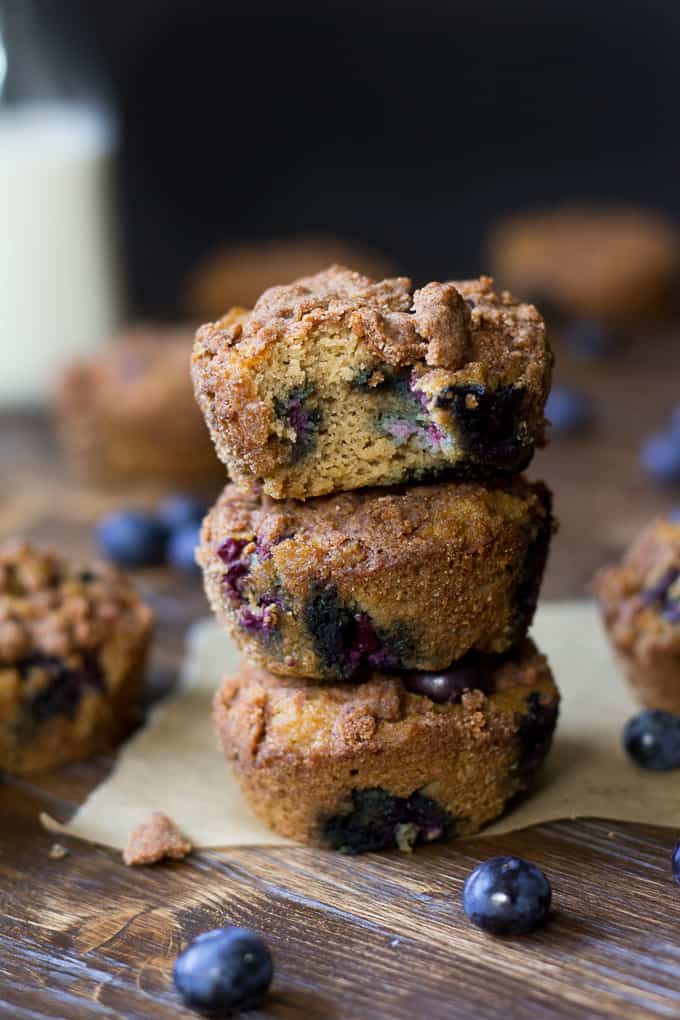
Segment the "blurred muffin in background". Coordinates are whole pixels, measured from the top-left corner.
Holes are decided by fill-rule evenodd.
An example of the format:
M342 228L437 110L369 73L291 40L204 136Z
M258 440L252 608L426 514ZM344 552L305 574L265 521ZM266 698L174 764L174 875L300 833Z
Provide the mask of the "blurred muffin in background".
M488 238L488 251L493 273L499 286L510 289L523 298L533 300L544 311L551 307L557 315L619 323L658 314L668 302L679 275L680 253L678 234L674 225L658 213L635 207L566 206L518 214L499 222Z
M232 306L252 307L264 290L272 286L288 283L292 280L312 275L334 263L352 266L355 270L379 280L396 274L395 264L378 254L338 238L319 236L307 236L225 246L207 258L198 268L188 281L185 300L187 314L204 322L219 318Z
M217 459L201 414L194 400L189 368L193 339L192 327L140 326L126 331L95 356L71 363L64 371L59 381L54 403L58 433L70 469L81 480L101 484L144 483L202 489L224 480L225 470Z

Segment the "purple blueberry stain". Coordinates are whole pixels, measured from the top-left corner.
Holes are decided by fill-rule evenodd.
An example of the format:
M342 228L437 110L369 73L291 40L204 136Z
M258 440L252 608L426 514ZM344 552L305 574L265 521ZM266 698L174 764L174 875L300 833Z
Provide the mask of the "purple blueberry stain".
M245 578L249 570L248 563L242 558L245 547L251 543L247 540L230 537L217 548L217 556L228 567L222 576L222 584L225 595L232 602L240 602L242 598Z
M319 819L321 835L325 844L341 853L353 854L398 848L408 853L417 845L454 835L457 822L443 807L420 791L416 791L408 797L401 797L378 787L351 790L349 808Z
M238 612L238 623L247 632L267 638L276 630L278 621L278 614L277 610L283 608L283 602L280 596L276 594L264 594L256 606L242 606Z
M314 387L309 385L294 388L284 397L275 399L275 413L294 433L295 437L292 444L292 455L295 460L310 451L321 423L321 412L318 408L310 406L310 398L314 397Z
M97 657L93 654L85 655L81 666L74 668L66 665L60 658L37 653L21 660L17 665L21 680L26 681L34 670L40 670L47 675L47 685L31 697L29 708L30 716L35 723L41 723L57 715L62 715L70 719L74 717L81 699L86 690L104 690L104 676Z

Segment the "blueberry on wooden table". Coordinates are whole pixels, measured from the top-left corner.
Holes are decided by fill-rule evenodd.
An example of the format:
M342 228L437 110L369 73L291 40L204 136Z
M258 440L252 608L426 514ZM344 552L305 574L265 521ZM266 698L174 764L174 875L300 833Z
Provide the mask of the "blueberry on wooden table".
M190 524L199 525L208 509L205 501L191 494L177 493L168 497L159 504L157 514L159 519L169 532Z
M566 347L576 356L586 359L592 359L604 357L611 353L616 344L615 338L610 329L603 324L594 320L582 319L573 319L563 325L560 332L561 338Z
M170 566L187 573L199 572L195 559L195 551L199 543L200 535L200 525L196 523L188 523L173 530L168 538L167 547L167 560Z
M167 535L165 527L155 515L144 511L128 511L113 512L101 519L97 526L96 535L100 549L111 561L120 566L131 568L158 565L164 561Z
M667 770L680 767L680 717L666 711L649 709L641 712L628 721L623 732L623 741L625 749L636 764L643 768L653 770Z
M676 845L673 852L671 861L673 877L678 884L680 884L680 840Z
M646 472L655 480L662 483L680 483L680 436L667 432L652 436L642 445L641 458L642 465Z
M550 883L543 872L534 864L517 857L501 856L483 862L471 872L465 882L462 897L464 911L473 924L492 935L518 935L528 933L543 924L550 908L552 892Z
M575 435L587 431L592 423L593 415L591 403L587 396L580 391L563 386L553 386L546 404L545 414L552 426L552 432L558 436Z
M187 1005L208 1016L223 1016L232 1010L251 1007L258 1002L270 986L273 975L273 963L270 950L262 938L248 929L231 926L210 931L199 936L178 956L173 969L173 979L177 990Z

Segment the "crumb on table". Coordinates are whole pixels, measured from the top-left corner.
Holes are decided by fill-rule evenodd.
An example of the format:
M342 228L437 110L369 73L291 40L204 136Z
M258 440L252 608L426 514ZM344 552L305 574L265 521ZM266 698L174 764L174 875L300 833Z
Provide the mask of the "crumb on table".
M161 811L154 811L148 818L131 832L127 845L122 853L125 865L145 865L155 863L165 858L181 860L193 850L192 844L183 834L174 821Z

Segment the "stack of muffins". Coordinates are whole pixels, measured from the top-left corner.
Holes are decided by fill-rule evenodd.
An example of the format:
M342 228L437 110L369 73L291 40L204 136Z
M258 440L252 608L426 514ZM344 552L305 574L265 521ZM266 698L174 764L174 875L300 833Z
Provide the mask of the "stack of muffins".
M194 391L231 480L204 522L198 557L211 607L245 655L240 673L226 679L214 702L220 741L253 810L283 836L352 853L413 845L475 831L501 813L512 796L525 789L549 749L560 699L546 660L526 636L535 608L553 526L550 492L520 476L544 436L544 406L550 384L552 357L538 310L493 290L490 278L460 283L431 283L413 293L409 279L374 280L335 266L323 273L265 292L251 312L238 308L197 333L193 362Z

